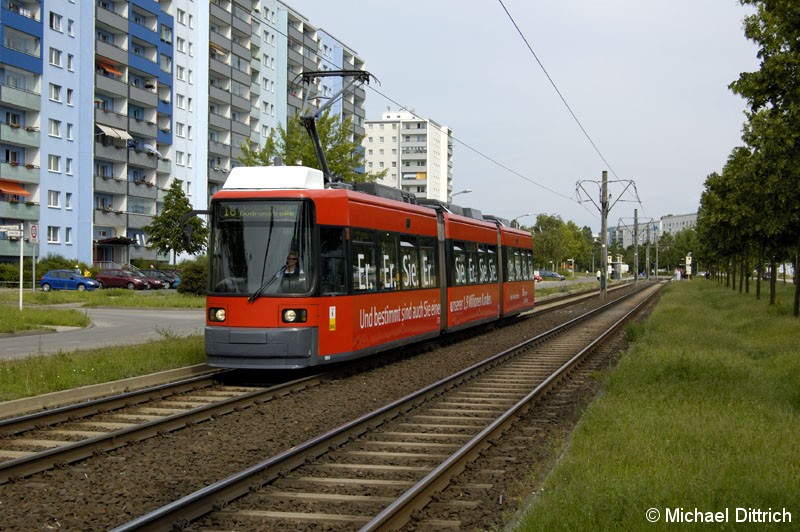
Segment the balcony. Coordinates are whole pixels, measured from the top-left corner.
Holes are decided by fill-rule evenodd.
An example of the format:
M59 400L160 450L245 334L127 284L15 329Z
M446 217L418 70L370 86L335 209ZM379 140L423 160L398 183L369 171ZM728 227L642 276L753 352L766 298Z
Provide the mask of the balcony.
M95 192L98 193L105 193L123 195L127 194L127 181L111 177L95 176L94 182Z
M5 105L21 109L32 111L39 111L41 108L41 94L21 89L7 85L0 85L0 100Z
M4 179L31 184L39 184L40 180L40 168L32 164L27 164L7 162L0 162L0 170Z
M158 158L152 153L141 150L128 150L129 154L128 160L129 164L151 169L157 168L158 162Z
M158 189L154 184L150 184L143 180L130 182L128 184L128 195L133 196L151 199L156 199Z
M119 65L125 65L128 61L128 52L121 47L101 40L96 40L95 43L98 62L103 60L100 58L106 58L110 61L104 61L102 62ZM128 39L124 34L120 34L114 38L118 38L119 40Z
M107 125L114 128L122 130L126 130L128 125L128 116L112 111L99 108L96 108L94 113L95 121L96 123Z
M29 148L40 148L40 134L39 129L31 126L22 126L14 124L3 123L0 127L0 141L18 146Z
M29 202L19 201L21 202L12 202L0 200L0 218L4 218L17 219L27 221L38 221L40 213L40 205Z
M128 131L135 136L146 138L156 138L158 131L157 125L154 123L145 121L145 120L129 117L128 124Z
M128 213L128 228L142 229L143 227L152 223L152 216L141 214L136 214Z
M128 151L125 146L111 144L105 145L100 142L95 142L95 157L103 160L122 163L127 162Z
M97 208L94 215L94 226L124 228L127 223L126 215L123 212L117 211L111 209L105 210Z

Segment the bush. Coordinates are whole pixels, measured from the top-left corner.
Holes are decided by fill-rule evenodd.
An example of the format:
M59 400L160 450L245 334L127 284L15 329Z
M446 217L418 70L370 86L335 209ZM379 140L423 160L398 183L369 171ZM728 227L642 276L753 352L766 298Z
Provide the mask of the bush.
M207 292L208 266L207 257L203 255L190 262L185 262L181 264L181 282L177 289L178 293L186 293L201 296L205 296Z

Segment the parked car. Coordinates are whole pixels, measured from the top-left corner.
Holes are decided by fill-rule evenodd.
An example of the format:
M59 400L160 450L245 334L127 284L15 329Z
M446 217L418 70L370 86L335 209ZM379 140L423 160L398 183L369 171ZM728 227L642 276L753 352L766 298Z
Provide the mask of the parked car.
M93 290L101 286L96 280L86 277L80 275L68 270L51 270L44 274L40 279L40 286L42 290L46 292L52 290L77 290L81 291L88 290Z
M150 282L145 278L138 275L131 271L119 269L106 269L100 271L96 276L96 280L100 283L101 287L108 288L117 287L131 289L150 289Z
M181 279L178 275L169 271L161 270L151 270L161 275L163 279L168 280L171 288L176 288L181 283Z
M157 272L153 270L141 270L141 275L147 279L153 289L166 289L170 288L171 284L169 280L163 277Z
M542 282L543 280L543 278L538 274L534 274L534 278L535 282Z
M543 280L558 280L563 281L566 277L556 272L551 271L547 270L539 270L539 274Z

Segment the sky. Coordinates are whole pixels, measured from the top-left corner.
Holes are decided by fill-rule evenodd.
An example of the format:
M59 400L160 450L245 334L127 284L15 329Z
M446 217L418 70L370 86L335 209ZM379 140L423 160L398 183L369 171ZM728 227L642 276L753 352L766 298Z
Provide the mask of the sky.
M469 188L473 192L456 197L453 202L532 226L538 214L554 215L600 232L599 196L603 170L608 172L611 200L608 226L633 226L635 208L641 222L666 216L697 212L706 176L722 169L732 149L740 144L746 102L727 88L742 72L758 70L757 46L743 36L743 18L752 11L735 0L490 0L405 0L357 1L285 0L301 15L355 51L375 79L367 88L366 119L379 119L384 112L404 107L453 130L453 192Z

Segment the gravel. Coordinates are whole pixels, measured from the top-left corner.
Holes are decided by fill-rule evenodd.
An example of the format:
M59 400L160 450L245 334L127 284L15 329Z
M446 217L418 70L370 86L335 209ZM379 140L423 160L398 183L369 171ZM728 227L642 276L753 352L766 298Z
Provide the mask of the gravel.
M488 355L512 346L596 305L595 300L560 311L552 312L493 330L465 341L436 349L375 369L284 397L178 431L154 438L76 463L0 486L0 512L3 530L108 530L265 459L340 424L370 411L481 360ZM574 405L586 403L586 396L582 403L569 402L562 414L556 414L544 429L558 434L561 441L579 416ZM494 521L508 513L508 500L519 501L523 497L519 487L504 487L507 504L492 507L482 521ZM554 459L556 452L530 460ZM563 426L556 423L560 418L570 422ZM540 465L534 469L548 470Z

